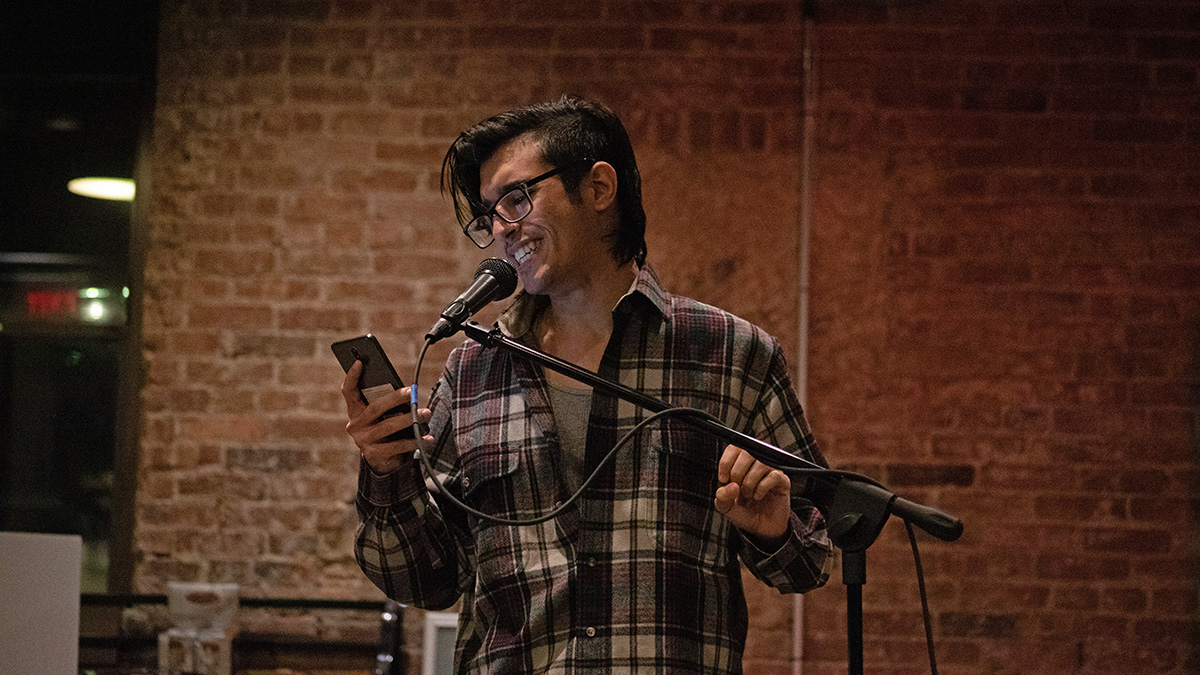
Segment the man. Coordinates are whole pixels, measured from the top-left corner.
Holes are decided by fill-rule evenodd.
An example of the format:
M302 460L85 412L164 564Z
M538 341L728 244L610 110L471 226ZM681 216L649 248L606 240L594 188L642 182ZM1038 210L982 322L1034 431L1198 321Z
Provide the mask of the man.
M498 524L470 516L426 488L409 440L384 443L379 440L411 423L400 416L382 420L379 414L408 399L407 389L364 406L357 395L358 364L343 381L350 433L363 456L357 505L362 519L355 551L363 570L391 599L429 609L446 609L462 598L456 659L459 673L632 672L739 673L748 620L737 557L760 579L783 592L802 592L825 583L830 548L818 510L793 494L789 479L734 446L725 446L679 421L657 421L636 436L562 515L539 525ZM506 335L677 406L700 408L734 428L823 464L792 389L781 350L762 330L717 309L665 292L646 262L639 173L626 132L614 113L595 103L565 98L496 115L462 134L449 151L443 168L463 229L480 248L497 241L516 269L524 290L498 322ZM507 519L532 519L567 501L621 437L648 413L502 351L469 342L455 349L420 421L428 423L429 458L447 488L471 507Z

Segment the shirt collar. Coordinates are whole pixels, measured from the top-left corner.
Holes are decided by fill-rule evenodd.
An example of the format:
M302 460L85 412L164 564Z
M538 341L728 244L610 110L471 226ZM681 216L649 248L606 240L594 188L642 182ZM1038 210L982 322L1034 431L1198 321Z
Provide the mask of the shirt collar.
M649 264L644 264L639 270L630 288L613 309L614 313L622 312L627 313L633 312L638 305L644 305L651 308L664 318L668 316L670 296L662 287L656 274ZM498 319L497 323L502 333L511 338L523 338L532 331L538 316L549 304L548 296L530 294L522 290L513 303Z

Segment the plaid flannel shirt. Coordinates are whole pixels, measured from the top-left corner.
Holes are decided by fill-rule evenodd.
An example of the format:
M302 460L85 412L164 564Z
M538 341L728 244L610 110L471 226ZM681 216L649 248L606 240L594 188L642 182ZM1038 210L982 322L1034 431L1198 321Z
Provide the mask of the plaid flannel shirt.
M721 443L673 419L652 424L623 449L573 507L556 519L533 527L497 525L468 516L429 491L414 459L388 475L378 475L362 462L357 503L362 521L356 543L357 560L367 576L391 598L426 609L447 609L461 597L456 664L461 673L628 672L740 673L748 619L737 557L757 578L783 592L804 592L826 581L831 550L819 512L802 498L794 497L789 538L777 552L762 552L713 508ZM646 266L614 310L614 330L598 374L676 405L703 409L733 428L825 464L806 425L777 343L756 327L725 312L663 291L650 268ZM480 511L509 518L535 518L567 499L554 420L542 369L512 354L468 342L454 350L431 399L432 464L447 488ZM596 391L593 397L585 460L589 473L619 438L649 412ZM499 322L509 336L531 343L533 320L545 305L545 297L521 295Z

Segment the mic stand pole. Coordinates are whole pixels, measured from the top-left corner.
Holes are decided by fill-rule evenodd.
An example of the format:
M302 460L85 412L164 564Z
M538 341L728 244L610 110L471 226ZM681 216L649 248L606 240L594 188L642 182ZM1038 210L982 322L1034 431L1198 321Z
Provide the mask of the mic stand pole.
M895 515L943 541L956 541L964 529L961 521L941 511L900 498L866 477L827 469L707 418L685 416L680 419L748 452L758 461L789 474L798 474L814 478L810 483L810 494L819 507L824 504L829 538L842 552L843 582L847 590L847 636L849 671L851 675L861 675L863 671L862 614L862 587L866 581L866 550L874 542L890 515ZM469 338L489 347L500 347L603 392L654 412L660 412L671 407L665 402L601 377L597 374L508 338L496 328L489 330L472 321L462 324L462 330Z
M842 552L842 578L846 591L848 672L852 675L863 675L862 587L866 582L866 551L878 536L889 515L890 506L898 499L883 488L860 481L842 480L837 486L828 510L827 530L831 540ZM956 539L962 528L959 522L957 532L950 540Z

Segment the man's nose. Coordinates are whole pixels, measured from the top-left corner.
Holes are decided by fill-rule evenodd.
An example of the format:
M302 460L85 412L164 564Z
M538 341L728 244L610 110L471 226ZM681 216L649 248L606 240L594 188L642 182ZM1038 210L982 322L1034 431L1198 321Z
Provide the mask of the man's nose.
M493 238L498 239L504 239L516 232L519 226L518 223L510 223L503 218L497 215L492 215L492 228Z

